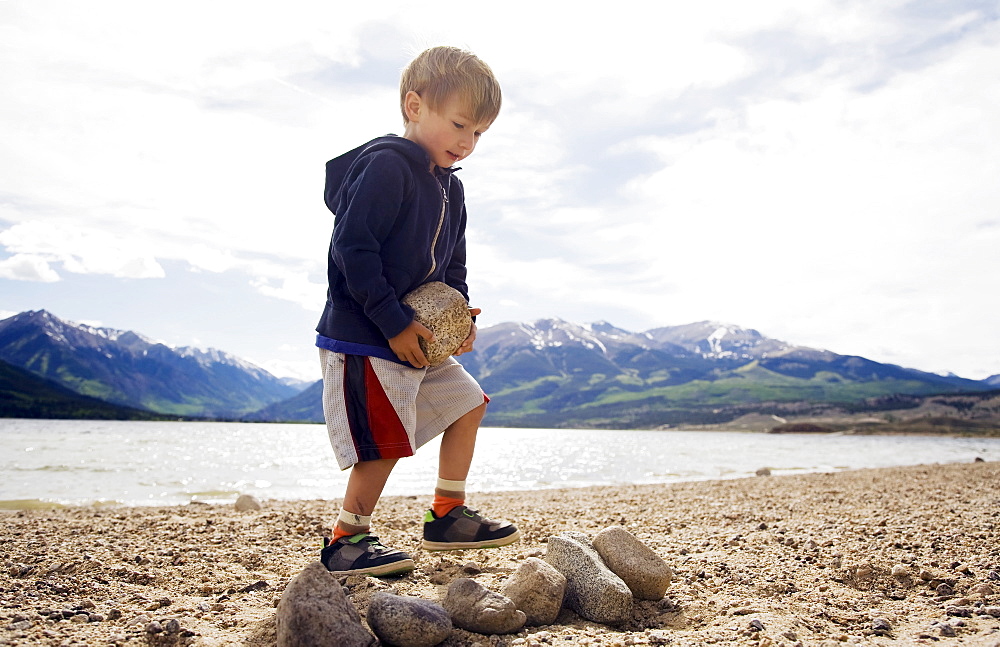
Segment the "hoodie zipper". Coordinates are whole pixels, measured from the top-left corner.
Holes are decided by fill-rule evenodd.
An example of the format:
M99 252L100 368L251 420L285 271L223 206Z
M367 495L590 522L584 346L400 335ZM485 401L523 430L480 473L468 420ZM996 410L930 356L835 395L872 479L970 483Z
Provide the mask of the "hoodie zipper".
M439 177L434 176L441 189L442 196L442 200L439 218L436 230L430 247L431 265L430 269L423 280L426 281L436 271L436 247L443 225L445 217L447 204L449 202L446 190Z

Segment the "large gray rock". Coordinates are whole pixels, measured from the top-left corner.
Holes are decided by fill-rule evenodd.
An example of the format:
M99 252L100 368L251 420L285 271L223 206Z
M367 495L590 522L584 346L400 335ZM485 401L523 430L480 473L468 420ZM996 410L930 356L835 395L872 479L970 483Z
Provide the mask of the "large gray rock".
M567 583L564 604L586 619L603 624L616 625L627 621L632 615L633 597L627 585L605 565L587 538L579 533L565 533L560 536L552 536L547 539L546 561L566 577Z
M442 606L434 602L418 598L395 595L387 592L379 592L374 595L368 607L366 618L369 626L383 643L399 647L431 647L444 641L452 631L452 622L448 614Z
M503 634L516 632L525 625L526 617L524 612L517 609L510 599L500 594L490 591L474 580L466 578L459 578L452 582L448 589L443 605L450 616L454 625L472 632L486 634Z
M526 625L537 626L552 624L556 619L562 606L566 588L566 578L550 564L536 557L528 557L504 586L501 592L515 604L516 608L524 612L526 616Z
M673 574L669 566L650 548L621 526L612 526L601 531L593 538L593 545L607 567L619 577L628 587L636 598L646 600L659 600L663 597L672 580Z
M345 594L337 578L330 573L321 562L317 561L309 565L287 585L278 606L276 617L278 647L316 647L330 645L342 647L371 647L376 644L376 639L362 624L359 615Z

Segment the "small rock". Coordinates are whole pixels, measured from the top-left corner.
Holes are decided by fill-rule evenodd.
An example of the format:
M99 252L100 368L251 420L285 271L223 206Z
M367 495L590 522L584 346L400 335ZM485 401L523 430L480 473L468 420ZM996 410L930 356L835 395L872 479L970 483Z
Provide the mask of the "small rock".
M262 507L260 503L254 496L246 494L242 494L237 499L234 506L236 511L240 512L253 511L258 511L262 509Z
M953 596L954 592L951 586L946 583L942 583L936 587L935 591L938 596L943 597L948 597Z
M89 615L85 612L81 612L73 615L70 621L77 623L85 623L90 621Z
M276 647L304 647L316 645L337 645L341 647L373 647L377 640L361 623L360 617L336 577L331 574L320 561L315 561L309 565L288 584L278 605L276 617Z
M139 615L132 618L126 623L126 627L130 627L140 625L144 625L150 622L149 616L143 615Z
M459 578L452 582L447 591L443 605L455 625L472 632L486 634L506 634L518 631L526 623L526 614L518 609L510 599L500 594L490 591L477 582L467 578Z
M160 622L154 620L148 623L145 628L145 632L149 634L157 634L163 632L163 628Z
M566 578L550 564L536 557L528 557L518 568L502 589L502 594L511 599L517 608L525 613L527 626L542 626L554 623L562 606L566 588Z
M891 631L891 625L887 619L878 617L872 619L872 630L879 635L888 635Z
M945 623L941 623L939 626L939 632L941 636L946 637L954 637L958 634L955 629L951 624Z
M431 647L444 641L452 631L452 622L446 610L438 604L418 598L401 596L382 591L373 596L367 610L366 618L369 625L377 637L384 643L401 647Z
M757 477L762 477L771 476L772 473L770 468L766 467L758 468L755 473Z
M972 611L969 607L955 606L948 606L945 611L947 615L957 617L972 617Z
M600 556L587 539L576 533L566 533L561 536L552 536L547 539L546 561L566 577L567 583L564 603L581 616L594 622L613 625L621 624L632 616L633 596L627 585L605 565Z
M649 631L647 635L650 645L667 645L672 642L670 635L666 632L659 630Z
M988 596L993 595L994 589L991 585L987 583L983 583L971 588L969 592L973 594L984 596Z
M762 622L758 619L754 619L750 621L749 626L750 631L755 632L760 632L764 631L764 626Z
M613 526L603 530L596 535L593 541L593 546L607 567L624 582L636 598L646 600L657 600L662 599L671 582L673 574L669 566L651 549L624 528L619 526Z
M898 564L892 567L891 572L892 577L901 580L907 579L911 577L909 568L903 564Z
M996 618L1000 618L1000 606L988 606L981 609L982 613Z
M181 625L177 619L169 619L163 624L163 628L166 633L173 634L179 633L181 630Z

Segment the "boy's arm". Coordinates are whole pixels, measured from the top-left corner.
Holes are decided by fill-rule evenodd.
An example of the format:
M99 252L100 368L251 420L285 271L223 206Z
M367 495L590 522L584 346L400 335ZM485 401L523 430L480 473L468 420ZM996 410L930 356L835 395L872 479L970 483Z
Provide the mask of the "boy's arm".
M374 156L351 178L347 193L346 206L338 216L333 236L332 253L334 261L344 276L351 295L362 307L365 313L379 328L387 340L397 336L408 327L413 319L412 313L400 303L393 288L385 278L380 254L382 241L389 235L407 190L407 170L404 162L389 156Z

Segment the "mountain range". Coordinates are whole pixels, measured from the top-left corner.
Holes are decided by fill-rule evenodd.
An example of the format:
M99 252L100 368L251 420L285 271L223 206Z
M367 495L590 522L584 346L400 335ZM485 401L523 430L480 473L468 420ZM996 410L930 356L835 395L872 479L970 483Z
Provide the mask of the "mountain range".
M984 382L934 374L786 343L762 335L757 331L707 321L634 333L603 322L582 326L553 318L530 323L505 323L479 330L475 352L458 358L492 398L485 424L498 426L637 428L689 425L720 425L749 414L795 416L837 413L841 416L863 411L887 411L894 407L916 410L922 401L918 396L900 400L899 395L914 396L985 392L998 388L997 375ZM252 419L322 421L321 383L316 383L296 396L252 414Z
M497 426L640 428L724 423L754 412L780 416L808 412L884 409L894 396L984 392L1000 387L1000 375L981 381L940 375L782 342L749 329L707 321L634 333L603 322L583 326L553 318L529 323L504 323L479 330L475 352L458 358L492 398L485 424ZM322 421L321 382L305 386L285 383L260 368L220 351L167 347L135 333L66 322L43 310L22 313L0 322L0 359L70 391L118 405L171 415L268 421Z
M285 383L265 370L231 355L214 349L204 350L188 347L172 348L133 332L92 326L64 321L44 310L21 313L0 322L0 359L79 394L117 405L177 416L224 418L238 418L299 392L296 387Z

